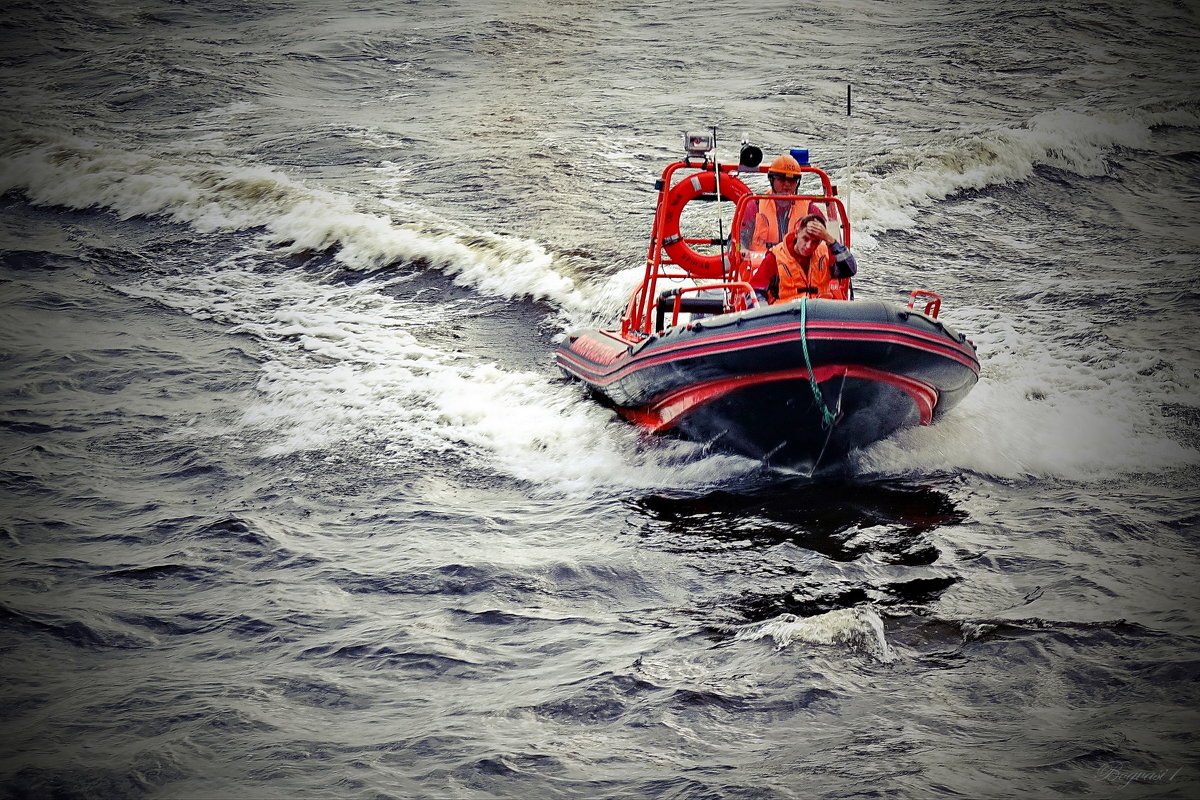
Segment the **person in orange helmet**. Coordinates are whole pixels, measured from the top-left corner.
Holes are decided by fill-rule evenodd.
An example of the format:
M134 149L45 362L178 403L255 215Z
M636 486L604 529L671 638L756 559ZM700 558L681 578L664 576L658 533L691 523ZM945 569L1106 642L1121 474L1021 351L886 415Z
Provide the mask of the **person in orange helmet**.
M764 252L782 241L785 236L798 228L800 218L806 214L821 213L811 202L807 209L794 211L793 207L798 205L797 201L769 198L762 198L749 201L741 221L740 232L741 243L744 250ZM767 173L772 195L796 195L802 167L791 154L782 154L772 162Z

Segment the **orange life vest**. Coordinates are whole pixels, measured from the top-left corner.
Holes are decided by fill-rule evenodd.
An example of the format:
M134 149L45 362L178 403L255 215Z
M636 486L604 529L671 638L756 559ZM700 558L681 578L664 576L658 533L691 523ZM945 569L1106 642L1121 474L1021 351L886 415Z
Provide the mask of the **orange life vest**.
M828 299L845 299L832 283L832 257L828 246L823 242L818 242L807 258L802 261L795 256L792 250L795 234L789 234L783 242L770 249L776 261L779 288L777 302L784 302L803 295Z
M753 235L748 249L752 251L760 251L765 252L781 242L786 234L794 232L798 228L800 220L806 215L798 206L801 201L791 201L791 207L789 211L786 231L780 232L778 209L776 201L768 198L757 198L758 208L754 223Z

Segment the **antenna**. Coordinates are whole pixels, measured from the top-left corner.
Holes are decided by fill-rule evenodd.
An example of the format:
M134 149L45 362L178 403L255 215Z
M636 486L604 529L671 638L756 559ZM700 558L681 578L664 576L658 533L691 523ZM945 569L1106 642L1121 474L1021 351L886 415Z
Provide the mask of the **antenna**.
M843 203L846 209L846 216L849 217L849 183L851 169L850 154L851 125L852 113L852 85L847 83L846 92L846 130L845 153L845 179L847 183L846 191L843 195Z

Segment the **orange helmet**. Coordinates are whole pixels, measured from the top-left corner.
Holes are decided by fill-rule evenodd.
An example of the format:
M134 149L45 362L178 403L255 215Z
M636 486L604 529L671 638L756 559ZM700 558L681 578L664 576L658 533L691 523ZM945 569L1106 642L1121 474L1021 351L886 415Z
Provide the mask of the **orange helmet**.
M769 167L768 174L769 178L783 176L799 178L801 174L800 166L797 160L789 154L784 154L776 158Z

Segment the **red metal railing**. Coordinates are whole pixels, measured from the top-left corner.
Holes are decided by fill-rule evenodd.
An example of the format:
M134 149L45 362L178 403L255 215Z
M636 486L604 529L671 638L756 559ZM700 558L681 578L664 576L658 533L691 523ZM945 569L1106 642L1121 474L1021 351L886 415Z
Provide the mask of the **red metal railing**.
M621 336L642 336L654 333L655 311L658 305L660 280L676 280L690 277L686 270L668 272L662 268L674 263L664 249L662 231L668 210L664 201L673 188L693 174L718 171L717 184L724 178L740 182L739 175L748 172L767 173L770 169L764 165L749 170L733 164L715 164L708 162L698 165L684 160L667 165L658 184L658 194L643 280L631 296L622 319ZM750 254L742 252L739 236L739 221L751 199L768 197L778 200L807 201L825 206L831 219L835 216L840 224L843 244L850 245L850 227L844 204L835 195L836 190L827 173L816 167L806 165L801 167L802 173L816 175L821 183L822 195L778 195L744 194L736 203L728 237L728 250L722 241L722 274L720 280L683 288L678 292L717 289L727 292L727 311L742 310L757 302L749 285L751 266ZM683 238L685 245L714 244L711 238ZM678 294L671 324L678 324L678 316L681 303ZM674 181L675 174L682 169L692 170L682 180Z

